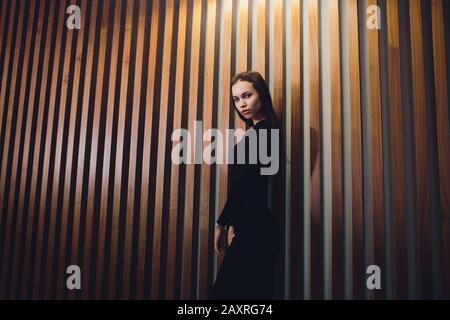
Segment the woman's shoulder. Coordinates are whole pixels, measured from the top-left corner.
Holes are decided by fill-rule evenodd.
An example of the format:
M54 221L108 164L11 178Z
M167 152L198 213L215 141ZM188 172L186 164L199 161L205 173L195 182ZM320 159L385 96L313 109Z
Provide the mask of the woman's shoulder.
M264 118L264 119L256 123L256 125L254 127L255 130L262 129L273 129L272 123L271 122L269 118Z

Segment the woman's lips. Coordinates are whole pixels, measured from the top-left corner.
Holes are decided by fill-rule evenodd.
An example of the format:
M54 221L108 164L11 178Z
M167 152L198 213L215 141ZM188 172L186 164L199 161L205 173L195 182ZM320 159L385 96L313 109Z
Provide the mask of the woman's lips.
M250 113L250 110L246 110L242 111L242 114L246 114Z

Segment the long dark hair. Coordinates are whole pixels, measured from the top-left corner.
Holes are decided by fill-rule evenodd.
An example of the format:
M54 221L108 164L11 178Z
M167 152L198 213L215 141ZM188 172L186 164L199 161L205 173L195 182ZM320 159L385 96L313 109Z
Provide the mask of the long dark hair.
M258 93L260 99L262 111L263 113L269 121L272 129L279 129L280 135L280 156L283 152L283 157L279 158L286 162L291 163L287 156L283 151L282 153L284 141L283 132L279 121L274 110L273 103L269 89L266 82L262 76L259 72L255 71L247 70L249 71L242 72L235 75L231 81L230 89L232 105L238 114L242 121L244 121L248 126L253 127L254 125L252 119L246 119L239 111L236 107L232 95L231 91L231 87L239 81L246 81L250 82Z
M234 100L232 97L231 87L239 81L246 81L250 82L258 93L260 99L262 111L263 115L268 119L270 124L272 128L276 128L280 129L280 124L275 113L272 100L269 89L266 82L259 72L250 70L248 71L242 72L235 75L231 81L230 89L232 106L234 107L242 121L244 121L248 126L253 127L254 125L252 119L246 119L238 110L235 105Z

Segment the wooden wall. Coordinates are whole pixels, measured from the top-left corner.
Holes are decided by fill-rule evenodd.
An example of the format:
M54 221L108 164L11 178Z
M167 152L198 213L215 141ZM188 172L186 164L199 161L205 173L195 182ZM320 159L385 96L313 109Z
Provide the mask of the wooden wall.
M229 81L235 73L249 69L258 70L268 81L277 113L283 124L284 148L287 158L273 182L269 205L284 228L284 243L278 265L278 297L300 299L364 298L369 299L424 298L450 298L450 70L450 3L444 0L285 0L128 0L64 0L0 0L0 298L96 299L101 298L140 299L206 298L219 264L212 247L214 224L227 198L227 165L194 164L178 165L171 162L171 133L177 128L188 128L194 138L195 120L203 120L203 128L245 128L230 106ZM66 267L73 264L81 267L82 290L66 289ZM366 268L374 263L381 268L381 290L366 289ZM81 7L81 30L68 30L66 8L73 3ZM379 5L381 30L366 27L368 5Z

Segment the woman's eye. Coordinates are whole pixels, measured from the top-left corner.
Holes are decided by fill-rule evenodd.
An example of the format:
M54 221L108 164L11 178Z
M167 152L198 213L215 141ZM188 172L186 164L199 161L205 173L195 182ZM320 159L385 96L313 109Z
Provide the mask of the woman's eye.
M243 97L248 98L252 95L251 94L247 94Z

